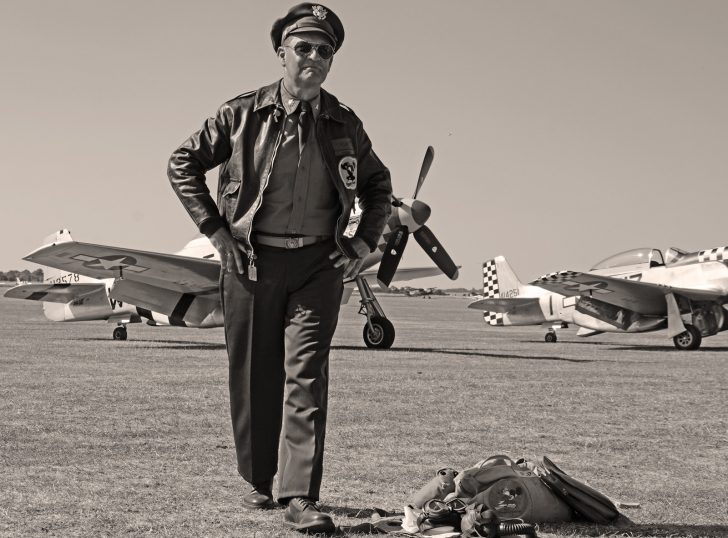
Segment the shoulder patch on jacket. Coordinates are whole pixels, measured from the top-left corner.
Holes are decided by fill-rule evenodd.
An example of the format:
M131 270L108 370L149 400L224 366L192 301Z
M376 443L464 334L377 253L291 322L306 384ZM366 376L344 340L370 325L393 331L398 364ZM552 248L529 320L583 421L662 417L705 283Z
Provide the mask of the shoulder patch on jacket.
M343 109L349 112L353 113L353 110L347 106L340 102L339 101L339 106Z

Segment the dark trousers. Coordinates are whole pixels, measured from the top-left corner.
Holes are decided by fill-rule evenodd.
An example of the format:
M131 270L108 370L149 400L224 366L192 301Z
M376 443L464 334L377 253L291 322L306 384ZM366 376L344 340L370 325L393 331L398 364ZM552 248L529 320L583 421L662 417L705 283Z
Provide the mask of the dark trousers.
M271 480L278 471L278 499L303 496L318 500L322 475L328 392L328 363L330 344L336 327L343 288L343 268L334 268L329 256L336 248L332 240L296 249L286 249L256 245L258 281L251 282L246 275L223 271L221 275L221 292L223 305L226 342L229 360L229 380L231 413L239 472L246 481L255 484Z

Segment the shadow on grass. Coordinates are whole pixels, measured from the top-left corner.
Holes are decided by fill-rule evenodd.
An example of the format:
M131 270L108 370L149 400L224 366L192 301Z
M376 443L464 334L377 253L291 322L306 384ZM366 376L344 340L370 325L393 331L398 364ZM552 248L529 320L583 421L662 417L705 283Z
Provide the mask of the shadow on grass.
M86 341L99 341L110 342L116 345L124 345L133 347L137 344L145 344L146 347L157 349L186 349L209 350L225 350L227 346L223 343L204 342L196 341L172 340L129 339L125 341L117 342L107 338L92 338L89 337L76 339ZM147 346L146 344L153 344Z
M612 342L584 341L570 341L565 343L572 345L609 347L611 350L620 351L644 351L667 352L682 352L673 346L668 344L662 345L652 345L629 344L629 345ZM710 347L704 346L695 351L712 352L721 352L728 351L728 346ZM519 343L532 344L534 341L526 340L519 340Z
M725 538L728 534L728 525L698 525L673 523L651 524L644 523L640 524L635 523L623 514L615 524L607 526L583 523L542 524L537 527L543 532L574 535L589 537L634 537L667 538L688 537ZM349 536L363 534L378 534L378 530L373 523L375 514L381 517L403 516L403 513L392 513L376 508L360 508L329 506L323 505L322 510L334 516L369 520L360 524L348 525L341 525L334 536Z
M622 522L612 526L579 523L555 524L543 524L538 526L541 532L590 537L628 537L671 538L684 537L725 538L728 534L728 525L696 525L673 523L675 524L636 524L625 518ZM365 519L370 520L359 524L349 525L342 525L338 527L335 536L346 536L374 534L380 534L371 517L378 513L385 516L391 516L396 514L387 514L377 509L362 509L343 507L323 506L323 510L335 516Z
M497 358L535 360L545 360L562 361L580 363L595 362L590 359L577 359L557 356L535 355L518 355L506 353L489 353L476 350L462 349L404 347L401 348L395 347L385 350L381 350L381 352L396 353L413 353L411 352L438 354L458 355L491 358ZM372 351L367 347L336 345L330 349L339 350L362 351Z
M728 525L695 525L674 523L652 524L636 524L631 522L626 524L607 528L603 526L580 524L554 525L542 525L541 530L545 532L562 533L575 533L579 536L601 537L605 536L616 537L663 537L667 538L688 537L723 538L728 536Z
M683 351L677 349L673 346L669 345L662 346L656 345L648 345L642 346L638 345L622 346L617 345L613 348L618 351L637 351L660 352L669 352L682 353ZM721 352L728 351L728 347L723 346L721 347L702 347L697 350L689 351L690 354L705 352Z

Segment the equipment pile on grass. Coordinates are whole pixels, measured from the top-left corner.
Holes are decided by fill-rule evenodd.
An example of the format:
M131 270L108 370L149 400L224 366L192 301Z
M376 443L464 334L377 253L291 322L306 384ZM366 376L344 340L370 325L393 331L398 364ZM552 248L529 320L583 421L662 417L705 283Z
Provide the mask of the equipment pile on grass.
M620 514L613 502L603 494L568 475L547 457L542 457L536 462L520 459L515 461L505 455L496 455L480 461L472 467L459 472L451 468L440 469L433 478L412 496L400 524L394 517L382 522L380 529L390 532L400 531L423 536L461 536L465 538L507 536L536 536L535 523L558 523L574 521L607 524L616 521Z

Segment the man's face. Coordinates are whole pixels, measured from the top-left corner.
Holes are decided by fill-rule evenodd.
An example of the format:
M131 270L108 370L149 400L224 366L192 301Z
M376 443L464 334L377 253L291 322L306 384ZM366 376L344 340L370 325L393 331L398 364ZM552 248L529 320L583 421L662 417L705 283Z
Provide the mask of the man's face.
M284 76L300 86L315 87L321 86L328 74L333 60L333 56L326 60L321 57L318 50L314 49L308 55L299 55L294 49L296 43L303 41L316 45L331 44L325 36L315 32L310 33L299 33L288 37L278 51L278 55L284 68Z

